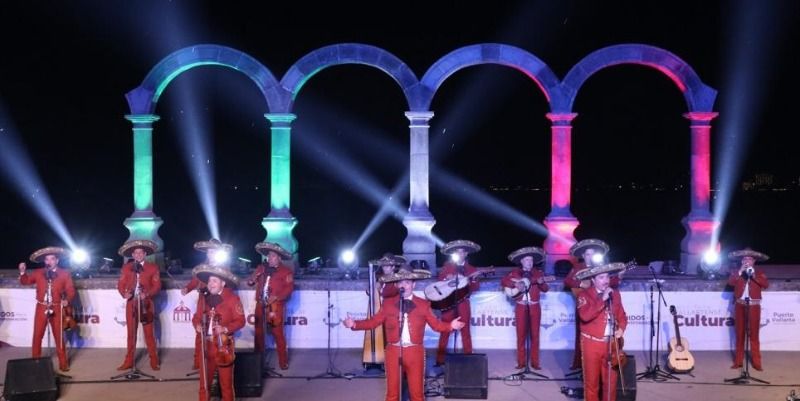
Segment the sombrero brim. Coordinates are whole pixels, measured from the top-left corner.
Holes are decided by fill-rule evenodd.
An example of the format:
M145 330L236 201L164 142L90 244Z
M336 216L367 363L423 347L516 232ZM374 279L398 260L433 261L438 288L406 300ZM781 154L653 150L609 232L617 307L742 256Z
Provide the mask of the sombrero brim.
M394 266L398 266L408 263L405 257L397 255L391 255L389 256L384 256L379 259L369 261L369 264L376 266L385 266L389 265Z
M207 284L210 277L215 276L225 281L227 286L232 288L238 286L239 279L227 269L224 267L206 264L200 264L194 268L192 272L194 277Z
M37 263L43 263L45 256L52 254L59 256L66 254L66 250L60 247L46 247L36 251L31 254L29 258L32 262Z
M255 249L256 251L264 256L268 256L270 251L277 253L282 259L287 260L292 258L291 253L283 248L277 244L267 242L264 242L256 244Z
M745 257L749 256L753 258L757 261L765 261L769 259L768 255L752 250L747 249L741 250L731 252L727 255L729 259L739 261Z
M215 240L209 240L207 241L201 241L195 242L193 246L195 250L202 252L206 252L211 249L224 249L227 251L231 251L233 247L229 244L225 244Z
M579 257L588 249L592 248L600 250L604 253L608 253L610 247L603 241L595 239L587 239L578 242L571 247L569 251L571 255L575 257Z
M545 254L544 250L540 248L536 247L525 247L517 250L508 255L508 259L514 264L520 264L522 259L528 256L533 256L533 263L537 264L544 260Z
M136 248L143 248L148 256L156 252L159 246L154 242L149 240L131 240L122 245L119 249L118 252L119 255L125 257L131 257L132 253Z
M446 255L450 255L455 252L455 250L460 248L465 250L468 253L474 253L480 251L481 247L476 243L472 241L466 240L456 240L450 242L443 245L441 249L442 254Z
M378 280L384 283L388 283L400 281L405 280L415 280L426 279L431 277L431 272L425 270L419 269L415 269L411 271L405 270L401 270L385 276L383 276Z
M576 279L581 280L585 280L604 273L610 273L619 272L625 269L626 265L624 263L616 262L615 263L611 263L581 270L576 273Z

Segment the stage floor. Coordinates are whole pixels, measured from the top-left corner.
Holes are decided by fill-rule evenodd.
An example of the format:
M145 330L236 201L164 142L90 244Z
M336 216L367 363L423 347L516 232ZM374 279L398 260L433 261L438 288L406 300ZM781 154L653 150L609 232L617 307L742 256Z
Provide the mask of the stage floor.
M189 376L192 349L170 349L161 351L162 369L157 372L151 372L145 351L140 349L138 366L143 372L155 375L159 380L109 381L110 377L119 373L114 369L122 362L124 349L81 349L71 351L71 379L64 379L60 386L61 400L87 400L110 399L117 401L162 400L179 401L197 399L197 375ZM791 389L800 393L800 371L796 365L800 352L765 352L763 356L765 369L762 373L751 369L751 375L770 382L770 385L733 385L724 383L724 379L738 376L741 371L730 369L732 353L716 351L693 352L697 363L692 375L678 375L679 379L660 382L638 381L636 398L640 400L678 401L695 400L785 400ZM334 350L331 356L332 366L336 372L356 374L354 379L336 378L308 379L328 371L329 361L326 349L290 350L290 367L281 378L265 378L262 399L343 401L380 400L384 399L385 383L383 377L361 377L361 351L357 349ZM564 379L572 354L566 351L543 351L541 355L543 370L539 371L551 380L516 380L508 376L515 372L514 350L491 350L487 352L489 372L488 399L493 400L571 400L561 392L561 387L581 387L581 381ZM3 345L0 349L0 378L5 378L6 360L30 357L30 349ZM635 352L638 373L647 367L647 353ZM442 387L444 379L429 379L428 390ZM428 376L438 374L438 369L430 368L432 351L428 350ZM444 399L443 396L427 396L428 399ZM665 365L665 352L660 366Z

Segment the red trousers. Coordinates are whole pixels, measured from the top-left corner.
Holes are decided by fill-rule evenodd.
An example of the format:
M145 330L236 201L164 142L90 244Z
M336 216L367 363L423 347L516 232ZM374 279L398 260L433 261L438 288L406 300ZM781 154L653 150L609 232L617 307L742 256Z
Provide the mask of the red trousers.
M463 349L463 353L467 354L471 354L473 350L472 346L470 329L471 309L469 300L464 300L454 308L441 312L441 320L444 322L450 322L459 317L461 322L465 323L464 327L459 330L461 337ZM445 356L451 331L448 331L440 333L436 357L436 364L444 364Z
M571 369L576 369L581 366L582 362L581 347L580 322L580 320L577 309L577 305L576 304L575 313L575 337L573 359Z
M402 349L402 369L407 381L410 401L424 401L424 386L425 348L421 345L414 345L405 347L401 347L394 345L387 345L385 352L385 360L386 394L385 401L398 401L400 396L399 391L401 380L398 361Z
M581 336L580 341L582 350L583 362L584 401L599 401L601 396L604 401L615 401L618 376L618 369L611 369L609 378L608 350L608 342L592 340ZM602 394L600 394L602 384ZM610 388L610 397L608 396Z
M206 383L210 386L214 376L214 373L218 371L218 377L221 399L223 401L234 401L235 396L234 391L233 380L234 364L225 367L217 366L215 358L217 351L217 347L216 342L211 340L212 336L206 341L206 347L205 364L206 368L205 372L201 369L200 375L199 394L199 401L209 401L208 391L207 393ZM205 375L207 372L207 378Z
M137 314L134 308L135 301L127 301L126 306L127 347L126 356L123 365L133 364L134 360L139 322ZM144 334L151 367L155 368L160 365L154 332L154 322L143 323L142 327ZM142 301L142 306L146 307L146 302Z
M753 366L761 369L762 365L759 336L761 310L761 306L751 304L748 317L749 321L749 334L751 358ZM735 325L736 341L735 358L734 363L742 366L744 358L745 324L745 313L746 305L735 303Z
M55 340L56 351L58 358L60 368L65 368L69 366L66 355L65 347L63 339L63 334L61 330L62 322L61 308L55 304L52 308L54 313L49 317L45 313L47 306L37 303L35 311L32 345L32 357L35 358L41 357L42 342L48 323L50 326L52 335Z
M526 305L516 304L515 309L517 344L517 364L520 366L525 365L525 344L526 340L530 335L531 343L530 365L534 367L539 367L539 338L541 315L541 308L538 303L531 305Z
M281 302L276 302L271 305L265 314L263 307L263 303L259 301L256 305L255 314L255 335L254 340L256 352L263 352L265 348L264 327L264 317L271 310L274 314L273 318L267 317L267 323L274 338L276 350L278 355L279 366L284 367L288 366L288 352L284 330L285 310L285 303Z

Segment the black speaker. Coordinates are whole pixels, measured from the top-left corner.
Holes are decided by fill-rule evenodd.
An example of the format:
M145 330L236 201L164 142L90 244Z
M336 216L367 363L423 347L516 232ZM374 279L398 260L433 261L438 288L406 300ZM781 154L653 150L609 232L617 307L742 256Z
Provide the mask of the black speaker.
M9 401L55 401L58 397L58 388L51 359L49 358L29 358L27 359L21 359L9 360L7 363L3 397Z
M254 352L236 352L234 364L234 391L236 397L261 397L263 390L262 367L262 354ZM216 397L220 396L219 386L215 375L210 394Z
M444 380L444 398L472 399L487 399L488 393L488 362L485 354L448 354L445 359Z
M634 355L627 354L627 362L622 370L623 375L618 375L617 392L617 401L635 401L636 397L636 385L637 381L636 374L636 365Z

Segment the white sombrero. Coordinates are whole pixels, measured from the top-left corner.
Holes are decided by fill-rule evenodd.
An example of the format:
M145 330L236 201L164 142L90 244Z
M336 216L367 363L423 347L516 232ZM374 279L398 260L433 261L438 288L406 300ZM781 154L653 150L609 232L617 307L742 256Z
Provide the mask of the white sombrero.
M405 280L415 280L426 279L431 277L431 272L427 270L417 269L410 270L407 266L403 266L401 269L388 275L383 276L378 279L384 283L388 283L400 281Z
M29 258L32 262L37 263L43 263L45 256L50 255L55 255L58 257L67 253L66 250L60 247L52 247L48 247L42 248L32 253Z
M233 251L233 246L229 244L221 243L221 241L215 238L213 238L206 241L201 241L195 242L193 246L195 250L206 253L209 250L223 250L229 252Z
M531 247L524 247L517 250L508 255L508 260L515 264L520 264L522 259L528 256L532 256L534 265L541 262L544 258L546 254L543 249L538 247L533 246Z
M625 270L626 266L625 263L616 262L590 268L583 269L577 272L575 276L577 280L585 280L604 273L610 273L617 272Z
M192 272L193 276L197 278L201 281L207 284L210 276L215 276L225 281L228 287L237 287L239 279L226 267L216 265L204 264L200 264L195 267Z
M129 240L122 245L118 250L118 254L124 257L131 257L133 251L138 248L142 248L148 256L154 253L158 250L158 246L155 242L148 240Z
M403 265L408 262L405 257L397 255L390 253L386 253L379 259L369 261L369 264L376 266L399 266Z
M477 252L481 250L481 247L476 243L472 241L466 240L456 240L447 243L442 246L441 249L442 254L446 255L450 255L460 248L465 250L469 254Z
M769 259L769 256L760 252L753 250L749 248L746 248L741 250L733 251L728 254L728 258L732 260L739 261L745 257L751 257L758 261L765 261Z
M571 247L569 251L572 256L577 257L581 257L586 250L593 248L600 251L605 254L610 250L609 246L604 241L597 239L586 239L576 243Z

